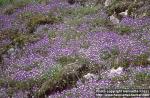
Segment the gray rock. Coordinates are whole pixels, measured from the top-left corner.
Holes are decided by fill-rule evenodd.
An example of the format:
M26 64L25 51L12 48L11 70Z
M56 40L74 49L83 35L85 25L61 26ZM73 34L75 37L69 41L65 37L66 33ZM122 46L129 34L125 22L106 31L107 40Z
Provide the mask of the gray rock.
M113 15L111 16L110 17L110 21L114 24L119 24L119 19L117 18Z
M113 2L113 0L106 0L104 4L106 6L104 7L110 6Z

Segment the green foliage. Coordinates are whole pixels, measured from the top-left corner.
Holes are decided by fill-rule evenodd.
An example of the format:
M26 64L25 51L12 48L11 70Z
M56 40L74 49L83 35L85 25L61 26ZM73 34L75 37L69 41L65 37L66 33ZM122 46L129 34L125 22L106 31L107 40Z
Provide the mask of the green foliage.
M119 49L117 47L113 47L113 48L106 50L105 50L101 53L100 58L109 63L111 65L108 67L115 68L122 67L127 68L130 64L131 63L127 56L129 55L125 54L124 53L123 57L121 57Z
M39 36L37 35L32 34L28 34L16 33L15 35L11 36L11 38L14 44L17 44L21 47L26 44L30 42L33 42L39 39Z
M78 25L82 23L83 23L84 19L80 17L75 17L72 19L67 21L67 24L72 25Z
M149 16L150 18L150 12L148 10L146 13L145 11L145 16Z
M8 37L8 39L15 35L17 31L13 30L5 30L1 32L0 33L0 41L1 41L6 38L7 39ZM13 47L14 47L12 43L9 44L5 45L4 45L0 47L0 54L3 54L7 52L7 50L8 50Z
M0 79L0 87L4 85L5 84L5 80L4 79Z
M28 14L30 15L26 17L30 17L27 19L27 26L29 29L29 33L32 33L33 32L35 27L40 24L50 24L57 23L62 21L62 17L58 17L54 16L51 14L46 15L38 13L36 14L31 14L33 15Z
M84 7L79 7L75 9L71 9L67 10L69 9L62 11L62 15L66 15L69 16L67 15L71 16L69 15L74 16L83 17L83 16L96 13L98 11L98 7L96 6L88 6Z
M75 9L76 10L72 13L75 15L79 15L79 16L92 14L96 13L98 10L98 8L94 6L90 6L92 7L83 7Z
M111 54L107 51L103 51L103 53L99 56L103 59L106 60L110 58L111 58Z
M4 46L0 47L0 54L6 53L10 48L15 48L15 44L16 45L21 48L23 48L21 47L30 42L34 42L38 40L40 36L39 35L29 34L20 33L17 31L10 30L12 31L7 30L3 32L2 33L1 31L2 35L0 35L0 40L2 40L6 38L9 38L12 42L11 43L7 45L2 45Z
M13 6L9 6L11 7L5 8L4 14L10 15L14 13L16 9L17 8Z
M27 24L28 27L32 29L38 25L39 24L53 23L55 19L53 18L55 17L50 17L50 18L47 16L40 14L36 14L38 15L35 15L29 18L29 20Z
M88 41L84 41L82 42L80 47L83 48L88 49L90 45Z
M86 14L87 15L93 14L97 12L99 8L97 6L93 6L89 7L91 6L87 6L85 7L80 7L73 9L69 9L59 10L63 17L64 16L68 16L66 17L70 16L68 17L73 19L66 20L68 21L66 22L70 25L78 25L82 23L82 21L83 23L85 19L83 18Z
M71 33L70 30L69 32L63 33L63 38L65 39L66 43L72 39L74 37L73 34L72 33L74 33L76 33L74 31Z
M118 51L120 50L115 47L114 46L111 50L112 57L113 56L119 55L120 52Z
M104 59L105 60L109 59L110 58L115 58L118 54L119 56L119 50L115 47L112 48L107 50L102 51L101 56L100 54L100 58Z
M12 39L14 43L19 43L21 45L25 44L25 43L28 39L26 35L21 34L17 34L17 35L12 36Z
M112 67L116 68L115 69L119 67L128 68L130 64L130 61L126 58L121 58L123 59L119 59L118 62L116 58L112 63Z
M9 0L0 0L0 6L2 6L7 4L11 1Z
M144 73L143 72L136 74L136 76L134 77L137 77L135 78L141 81L143 80L146 81L146 80L150 80L150 74L148 73Z
M9 87L19 90L25 90L30 89L30 87L34 86L32 85L36 85L35 82L37 82L33 79L29 79L24 81L18 81L10 79L6 79L5 82L6 83L9 85ZM8 82L6 82L6 81L7 81Z
M130 75L134 73L135 72L130 71L133 72L129 74L129 73L122 76L117 76L112 78L112 82L114 83L121 82L122 85L123 83L122 87L125 88L145 88L146 86L146 89L149 85L150 78L150 74L146 72L139 72L134 75ZM130 82L134 82L132 84L128 83ZM132 79L132 80L129 79L133 78Z
M66 43L72 39L75 40L80 40L80 39L85 37L86 33L84 32L78 32L75 30L70 28L70 29L66 31L61 33L61 36L65 39L65 43Z
M9 44L11 45L5 45L1 47L0 48L0 53L1 55L7 52L9 49L13 47L13 45Z
M49 74L48 72L45 77L46 79L46 80L42 85L42 86L39 91L38 93L37 91L37 96L44 96L46 91L49 91L50 93L54 90L58 91L56 90L60 89L58 90L63 90L65 88L69 86L74 86L76 82L78 79L77 80L78 76L78 75L83 76L81 75L83 70L85 71L87 69L85 68L82 70L78 68L80 68L82 64L86 64L87 62L86 60L81 58L79 59L78 55L76 59L78 59L79 65L75 63L74 62L73 64L75 57L72 62L72 58L71 57L71 62L70 61L70 56L69 58L67 57L61 57L60 63L54 67L54 69L52 68L49 72L48 70ZM47 76L49 77L50 75L50 77L47 81ZM63 61L65 60L66 62ZM71 64L69 63L73 63L72 64ZM67 65L62 65L65 64ZM75 71L72 71L73 70Z
M118 58L118 60L114 59L112 59L112 66L116 68L120 66L125 68L129 67L130 64L137 66L146 66L150 64L150 61L148 61L149 54L147 53L144 54L132 56L129 58L134 58L132 60L127 58L129 57L127 55L123 55L125 56L121 58Z
M69 97L73 97L74 95L73 96L72 92L66 92L64 97L67 97L65 96Z
M21 8L34 1L32 0L22 0L18 1L16 0L12 0L12 2L11 2L13 5L15 9L20 8Z
M134 29L132 27L126 26L118 26L116 29L117 32L121 35L127 34L131 33Z
M62 79L61 75L62 77L62 75L61 71L63 67L62 65L58 64L56 65L55 65L46 72L45 72L43 76L42 76L37 80L41 87L39 92L35 92L37 93L35 95L39 97L40 96L43 94L44 94L45 91L49 89L53 89L56 85L57 81L58 83L60 79Z
M147 87L149 86L150 77L150 74L146 72L139 72L141 73L137 73L135 76L134 85L137 87L144 87L142 88Z
M40 77L39 80L41 81L46 81L51 78L52 79L56 80L58 75L60 74L60 70L61 70L63 66L61 64L57 64L55 65L47 71L43 73L45 74L41 76L43 77Z
M102 26L106 26L112 23L109 21L110 20L97 18L91 21L91 22L94 27Z
M135 58L133 62L134 65L139 66L146 66L150 64L149 60L148 62L149 54L150 53L147 53L139 55L135 57L133 58Z
M9 87L7 91L8 96L11 98L12 97L15 90L13 88Z
M46 0L18 0L20 1L16 0L0 0L0 6L7 5L8 4L12 4L17 7L22 7L29 3L33 2L36 3L40 3L44 1L45 2L49 2Z
M25 19L30 18L34 15L33 14L32 12L26 12L19 14L19 17L17 17L25 21Z
M118 76L112 77L112 81L116 83L119 81L120 82L124 82L129 80L129 76L128 75L124 75L122 76Z
M50 31L52 32L48 32L48 35L50 39L52 39L56 37L57 36L55 31Z
M8 38L14 35L15 33L16 35L17 30L9 29L5 30L4 29L1 33L0 31L0 40L2 40L6 38Z
M63 66L67 65L68 64L77 62L78 63L82 65L82 64L86 64L89 65L89 61L85 58L81 57L78 55L74 56L62 56L56 59L57 62Z
M57 62L58 62L63 65L64 65L75 62L77 58L68 56L63 56L59 58L58 57Z
M27 27L28 30L27 33L33 33L35 29L38 25L50 24L59 23L57 22L62 22L63 18L60 16L54 16L51 12L44 14L36 12L35 13L31 12L27 12L23 13L22 12L19 16L18 14L18 18L20 19L20 21L25 23Z

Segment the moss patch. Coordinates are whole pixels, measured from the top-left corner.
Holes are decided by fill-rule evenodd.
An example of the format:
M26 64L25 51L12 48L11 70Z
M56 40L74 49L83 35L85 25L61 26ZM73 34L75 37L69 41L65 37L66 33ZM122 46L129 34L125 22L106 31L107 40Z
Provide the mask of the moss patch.
M144 53L146 54L137 55L139 56L133 57L135 58L133 62L134 65L137 66L146 66L150 64L150 61L148 61L149 55L149 53Z
M115 32L116 30L120 35L129 34L135 30L131 27L127 26L119 26L115 28Z
M108 26L106 25L111 24L109 23L111 22L106 19L101 19L97 18L93 20L92 23L94 27L99 26Z
M82 23L83 23L84 19L80 17L75 17L72 19L67 20L67 24L72 25L78 25Z
M9 2L7 2L9 5L8 5L8 9L6 5L6 9L5 9L4 14L10 15L13 14L18 9L25 7L27 4L31 3L32 0L22 0L22 1L9 0ZM3 1L7 1L7 0L3 0ZM9 3L10 3L10 4ZM10 6L9 6L10 5Z
M11 1L9 0L0 0L0 6L3 6L9 3Z
M27 33L33 33L35 29L38 25L51 24L57 23L62 21L63 20L62 17L58 16L55 16L51 13L45 14L37 13L28 12L20 14L18 18L20 19L20 21L24 22L26 24L28 31Z
M18 43L19 47L21 47L28 43L34 42L38 40L39 40L39 35L29 34L16 33L15 35L11 36L11 38L14 44Z
M6 53L10 48L17 48L15 47L17 44L17 47L22 49L22 47L26 44L30 43L35 42L38 40L40 40L38 39L42 36L31 34L27 34L18 32L18 30L13 30L9 29L11 30L6 30L2 32L0 32L0 40L7 39L9 39L11 41L10 44L4 45L1 47L0 48L1 51L0 52L1 55Z
M84 40L81 44L80 47L83 48L88 49L90 47L90 43L89 42Z
M146 86L146 89L149 85L150 78L150 74L148 73L143 72L139 73L135 75L134 86L139 87L145 88Z
M46 95L47 95L57 92L62 91L62 90L71 88L76 85L77 80L78 80L84 75L91 71L92 72L94 72L96 70L98 70L98 67L96 67L98 65L94 65L88 66L91 64L86 59L78 57L74 58L63 57L62 59L61 57L61 61L64 61L60 63L60 60L58 65L54 66L54 69L52 69L49 71L48 72L50 73L47 73L45 78L44 79L46 80L42 85L40 89L37 93L38 98L42 98ZM48 80L47 80L47 76L51 78L48 78ZM76 63L75 60L75 59L77 59ZM64 62L65 61L67 62ZM95 70L94 69L95 67Z
M50 39L56 38L57 34L57 32L53 31L49 32L48 31L48 35Z
M30 18L27 24L28 28L29 28L29 32L31 33L35 30L34 29L37 25L44 24L51 24L56 23L60 21L59 19L51 15L48 16L44 15L43 15L38 14Z
M65 32L62 32L61 35L64 39L65 40L65 44L66 43L73 39L74 40L80 40L85 37L86 33L87 32L78 32L75 30L70 28L70 29Z
M56 61L61 64L64 65L75 62L77 59L78 58L68 56L64 56L59 58L56 60Z
M66 10L62 11L62 15L66 16L70 15L68 16L74 16L83 17L83 16L96 13L98 10L98 6L93 6L89 7L91 6L87 6L85 7L81 7L73 9Z

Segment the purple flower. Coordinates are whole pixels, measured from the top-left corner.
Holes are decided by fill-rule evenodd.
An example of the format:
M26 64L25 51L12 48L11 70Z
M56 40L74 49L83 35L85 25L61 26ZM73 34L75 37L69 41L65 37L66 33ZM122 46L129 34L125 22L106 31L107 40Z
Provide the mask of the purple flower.
M113 49L114 47L119 49L116 51L119 51L121 55L122 54L128 54L132 57L133 56L140 55L148 52L149 47L148 47L141 42L137 40L126 36L122 36L112 32L92 32L94 33L89 33L88 36L88 40L91 46L85 51L82 53L86 55L86 57L90 58L92 60L99 62L101 62L100 52L101 54L103 50L108 50L108 52L109 54L109 50Z
M78 81L77 86L76 88L72 88L71 90L65 90L60 93L56 93L52 95L49 96L49 98L53 97L54 98L62 97L69 98L75 97L76 98L84 98L82 97L91 98L95 98L95 89L98 88L96 89L103 88L108 88L111 82L112 81L106 80L101 80L97 81L93 80L94 81L88 81L85 83L81 83L81 81Z
M134 19L130 17L125 17L125 19L124 17L120 23L122 25L128 26L139 27L146 25L150 25L150 18L148 17L146 17Z

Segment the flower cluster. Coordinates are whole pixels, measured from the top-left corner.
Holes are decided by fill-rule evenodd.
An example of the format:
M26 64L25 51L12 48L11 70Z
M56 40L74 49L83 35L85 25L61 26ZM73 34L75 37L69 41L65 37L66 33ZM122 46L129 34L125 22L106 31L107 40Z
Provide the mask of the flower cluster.
M132 59L132 56L140 55L146 53L147 53L149 48L141 42L137 40L133 39L129 38L131 37L121 36L115 33L111 32L94 32L96 33L92 32L94 33L89 33L88 36L89 39L88 40L91 46L86 50L82 53L84 54L89 58L92 60L96 61L100 63L102 59L101 58L100 54L103 53L103 50L108 50L108 54L109 52L109 51L115 47L117 48L118 46L118 50L117 51L121 54L125 54L130 56L130 59Z
M126 17L122 19L120 23L121 24L126 26L139 27L146 25L150 25L150 18L149 17L145 17L137 19L134 19L130 17Z

